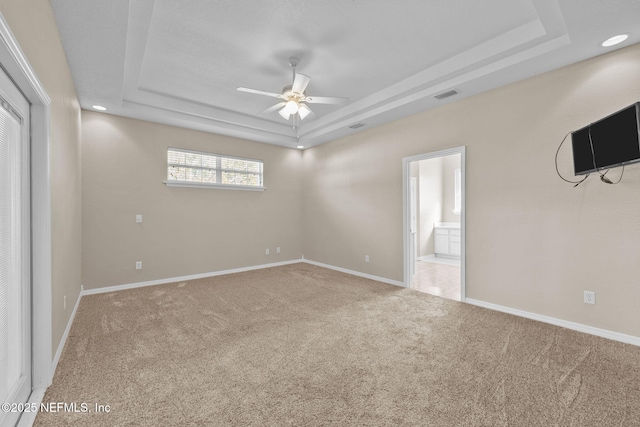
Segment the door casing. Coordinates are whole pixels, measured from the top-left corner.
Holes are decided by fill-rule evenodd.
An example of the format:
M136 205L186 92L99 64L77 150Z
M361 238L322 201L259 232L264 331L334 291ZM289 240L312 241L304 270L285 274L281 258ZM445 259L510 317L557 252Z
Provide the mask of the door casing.
M404 286L410 288L412 275L411 256L412 251L411 226L410 185L410 165L412 162L458 154L460 154L461 162L461 189L462 193L461 210L461 301L465 302L466 288L466 273L465 268L466 246L465 238L466 234L466 188L465 184L466 178L466 146L460 146L458 147L406 157L402 159L403 181L403 250L404 274Z

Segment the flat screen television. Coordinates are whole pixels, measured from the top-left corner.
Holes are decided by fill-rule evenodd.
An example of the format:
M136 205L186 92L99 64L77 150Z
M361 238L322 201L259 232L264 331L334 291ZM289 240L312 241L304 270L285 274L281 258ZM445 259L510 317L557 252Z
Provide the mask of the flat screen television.
M572 144L575 175L582 175L601 170L633 163L640 162L640 103L636 103L611 115L576 131L572 132Z

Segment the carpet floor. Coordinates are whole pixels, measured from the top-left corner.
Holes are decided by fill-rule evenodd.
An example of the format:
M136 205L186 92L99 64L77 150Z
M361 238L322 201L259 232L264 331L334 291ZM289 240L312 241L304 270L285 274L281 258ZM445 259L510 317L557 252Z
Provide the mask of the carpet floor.
M82 426L443 426L640 426L640 348L422 293L301 263L261 270L83 297L53 380L42 402L75 402L79 411L39 412L35 426L77 425ZM95 405L109 405L109 410L95 411Z

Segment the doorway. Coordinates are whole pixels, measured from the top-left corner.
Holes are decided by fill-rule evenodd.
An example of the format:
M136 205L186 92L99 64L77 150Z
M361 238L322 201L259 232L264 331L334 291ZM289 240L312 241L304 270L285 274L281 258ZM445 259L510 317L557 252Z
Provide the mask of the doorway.
M404 244L404 286L420 291L463 302L465 298L465 184L465 146L403 158Z

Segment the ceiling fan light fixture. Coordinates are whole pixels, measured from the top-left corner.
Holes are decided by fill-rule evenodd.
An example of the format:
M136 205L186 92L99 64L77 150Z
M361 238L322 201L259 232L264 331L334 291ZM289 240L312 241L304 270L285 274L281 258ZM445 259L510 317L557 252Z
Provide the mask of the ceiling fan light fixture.
M271 113L277 111L281 117L288 121L293 117L294 121L293 125L294 129L298 128L300 121L311 115L314 117L312 109L306 104L332 104L336 105L348 102L348 98L327 97L311 97L306 95L306 90L311 79L309 76L297 73L296 68L300 60L295 57L291 57L288 62L293 69L293 80L292 84L284 86L281 93L268 92L260 90L243 87L238 87L237 91L277 98L281 101L265 110L261 114Z
M286 106L279 111L279 113L285 120L289 120L290 115L291 115L287 110Z
M305 119L311 112L311 110L304 104L300 104L299 106L298 113L300 117L300 119Z
M285 110L289 115L297 113L299 109L299 107L298 103L294 100L289 100L286 104L283 110Z

